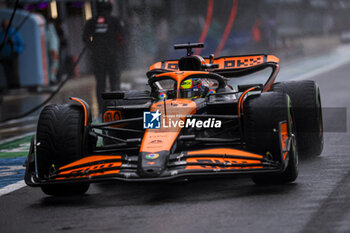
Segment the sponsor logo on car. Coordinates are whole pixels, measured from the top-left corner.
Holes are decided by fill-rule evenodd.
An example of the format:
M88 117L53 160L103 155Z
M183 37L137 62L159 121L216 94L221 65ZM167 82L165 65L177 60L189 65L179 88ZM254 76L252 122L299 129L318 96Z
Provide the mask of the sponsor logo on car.
M160 155L156 153L152 153L150 154L146 154L145 158L148 159L153 160L158 158L159 156Z
M164 142L161 140L153 140L149 143L152 144L159 144Z
M106 122L121 120L122 119L121 114L121 112L119 111L106 111L103 115L103 121Z

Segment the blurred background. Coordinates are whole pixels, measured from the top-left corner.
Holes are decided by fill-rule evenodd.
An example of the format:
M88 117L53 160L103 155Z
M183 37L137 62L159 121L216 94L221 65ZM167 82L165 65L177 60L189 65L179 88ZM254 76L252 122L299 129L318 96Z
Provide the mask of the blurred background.
M283 57L302 56L306 52L315 52L337 42L343 32L350 30L349 16L350 1L344 0L239 0L235 6L235 1L229 0L114 0L112 14L119 17L124 28L124 36L126 43L126 50L121 62L123 69L137 69L144 70L156 60L173 59L183 55L183 53L173 51L172 45L176 43L199 42L205 42L206 46L200 53L205 56L215 52L217 56L248 53L275 53ZM82 32L84 24L95 12L95 1L49 1L27 0L20 3L21 10L17 12L14 22L15 28L26 16L26 12L33 12L30 18L35 17L39 18L36 27L46 27L42 24L53 23L60 43L60 50L65 50L59 61L74 60L84 46L82 39ZM91 60L88 53L80 62L75 76L92 74ZM31 18L26 21L18 31L24 38L24 51L21 55L25 56L25 52L30 49L27 42L34 33L27 35L26 28L30 25ZM9 16L15 1L1 1L0 19ZM218 52L218 48L226 30L227 38ZM29 60L21 61L21 67L30 64ZM233 21L231 27L227 28L229 21ZM23 80L22 85L27 86L27 81ZM232 18L232 11L237 11ZM203 35L203 29L208 30ZM66 65L61 62L60 66ZM41 55L39 50L37 55Z
M149 66L157 61L178 58L184 55L184 51L173 51L173 43L199 42L205 43L205 48L195 53L206 57L212 54L220 56L246 54L269 53L277 55L283 64L303 58L326 54L339 45L350 41L350 0L153 0L113 0L112 15L117 16L123 29L121 33L124 44L119 51L118 61L121 71L121 89L146 89L146 74ZM11 25L19 34L23 41L23 50L19 55L19 88L8 90L2 65L0 68L0 100L1 120L18 112L24 112L47 98L71 68L84 46L82 38L84 25L96 12L96 1L54 1L22 0ZM93 59L91 51L87 51L74 69L73 78L54 99L53 102L65 102L71 94L86 99L92 106L96 117L95 81L93 75ZM0 5L0 20L10 18L15 1L11 0L1 0Z

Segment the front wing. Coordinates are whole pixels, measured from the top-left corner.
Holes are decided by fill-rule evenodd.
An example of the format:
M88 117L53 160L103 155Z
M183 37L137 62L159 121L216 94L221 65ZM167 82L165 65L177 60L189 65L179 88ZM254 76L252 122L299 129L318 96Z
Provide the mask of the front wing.
M166 167L159 176L151 177L140 176L138 170L138 156L116 155L92 155L76 161L51 172L50 176L44 179L38 178L37 163L34 150L29 154L26 166L25 182L30 186L39 186L57 183L88 182L96 182L112 180L131 181L160 181L176 179L184 179L197 176L211 176L226 175L245 174L249 175L259 173L280 173L286 168L286 161L278 162L274 161L268 156L255 154L240 150L229 148L217 148L215 149L187 151L177 154L171 154ZM151 159L148 163L152 163Z

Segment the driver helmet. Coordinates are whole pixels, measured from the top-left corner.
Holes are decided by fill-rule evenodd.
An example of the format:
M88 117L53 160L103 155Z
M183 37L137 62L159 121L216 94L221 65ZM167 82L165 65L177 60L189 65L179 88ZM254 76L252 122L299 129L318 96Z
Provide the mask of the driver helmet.
M183 81L180 86L180 90L181 98L189 98L193 99L194 98L198 98L205 97L205 88L203 84L202 79L196 78L191 78L193 79L188 79Z

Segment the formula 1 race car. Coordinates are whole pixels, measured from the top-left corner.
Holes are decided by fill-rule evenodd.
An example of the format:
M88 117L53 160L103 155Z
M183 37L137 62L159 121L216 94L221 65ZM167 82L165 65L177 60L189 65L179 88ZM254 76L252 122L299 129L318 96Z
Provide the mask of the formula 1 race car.
M319 155L323 148L323 137L321 103L319 88L313 81L293 81L274 83L279 70L279 59L272 55L254 55L204 58L193 54L193 48L202 48L204 44L192 43L173 46L177 49L187 49L187 55L178 60L169 60L153 64L147 74L150 91L118 91L103 94L104 104L103 123L92 123L89 105L79 98L70 98L75 104L49 105L42 110L38 123L36 142L32 139L31 147L26 164L25 182L30 186L40 186L45 194L52 195L84 194L92 182L115 180L126 181L162 181L178 179L186 180L195 177L222 176L245 174L251 176L255 184L282 184L292 182L298 177L298 155L305 156ZM269 70L269 77L262 82L257 82L253 75L265 70Z

